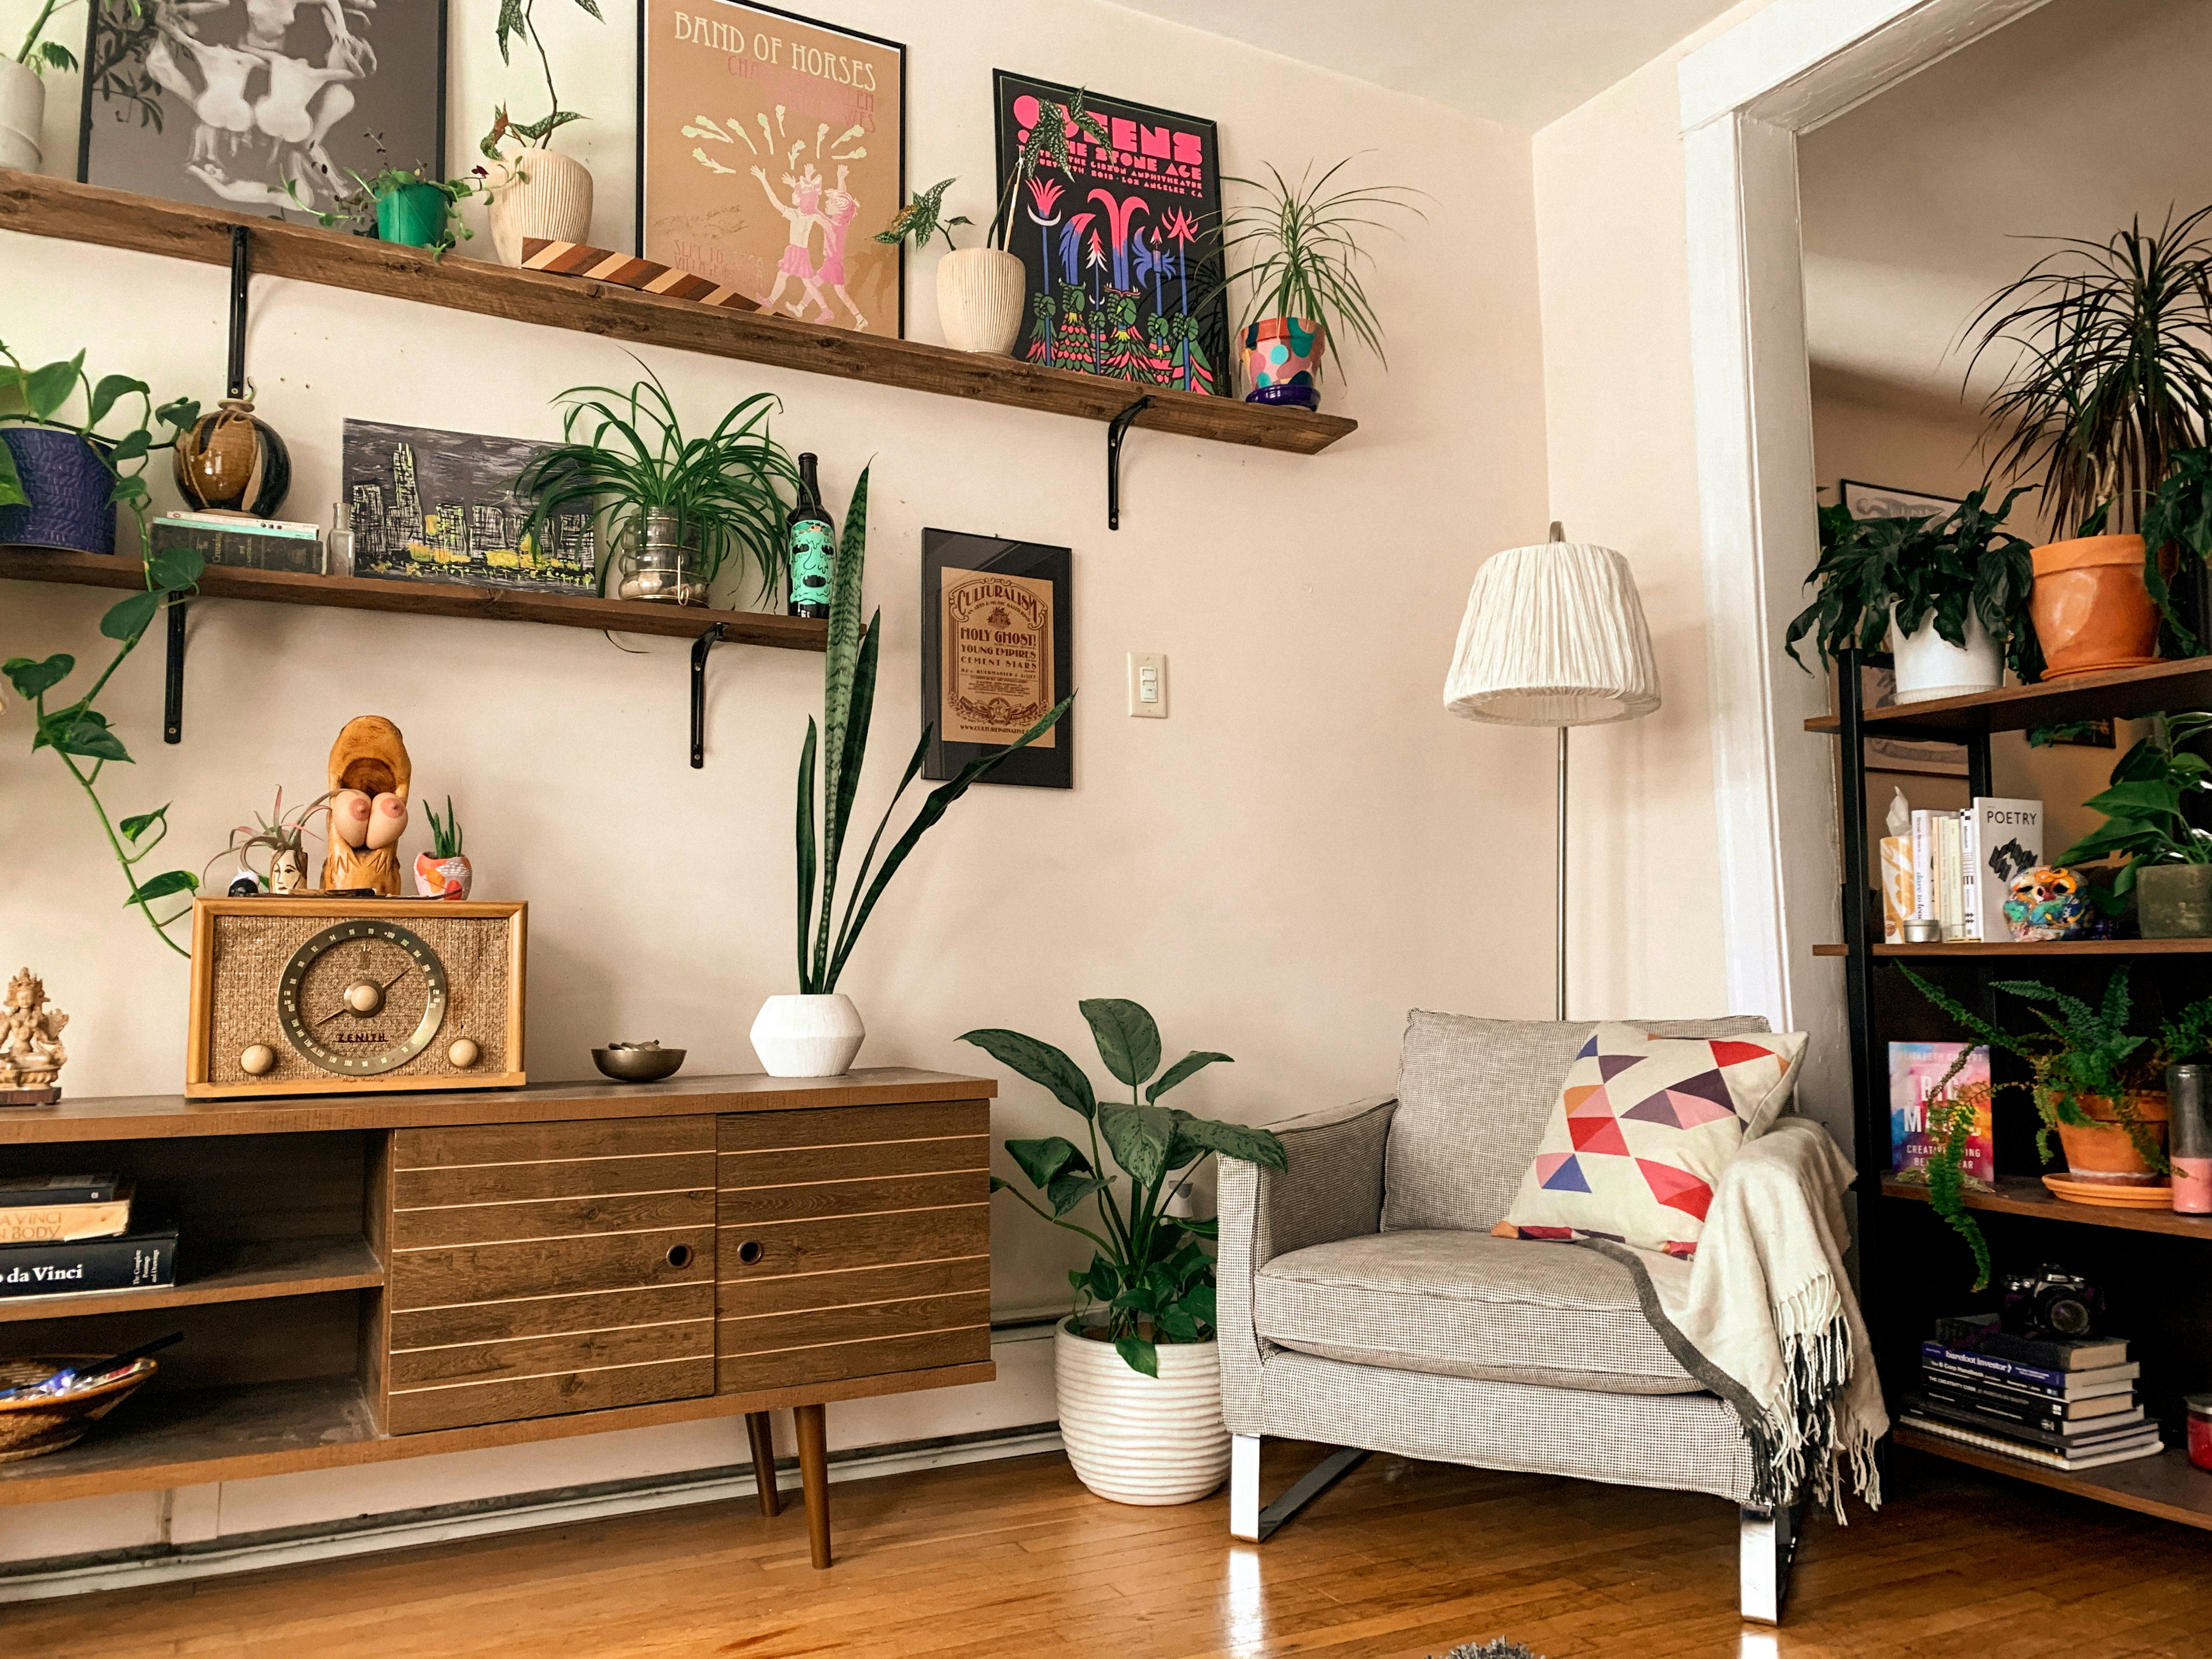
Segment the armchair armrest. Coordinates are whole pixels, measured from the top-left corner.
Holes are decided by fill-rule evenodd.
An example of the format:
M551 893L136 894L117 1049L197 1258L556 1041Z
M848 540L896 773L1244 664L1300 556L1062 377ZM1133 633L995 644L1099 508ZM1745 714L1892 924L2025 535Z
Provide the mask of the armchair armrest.
M1253 1277L1268 1261L1294 1249L1376 1232L1381 1224L1385 1146L1397 1097L1389 1094L1267 1126L1281 1139L1288 1157L1288 1170L1279 1172L1224 1156L1219 1162L1217 1293L1224 1419L1232 1433L1256 1433L1261 1412L1261 1373L1267 1351L1253 1324Z

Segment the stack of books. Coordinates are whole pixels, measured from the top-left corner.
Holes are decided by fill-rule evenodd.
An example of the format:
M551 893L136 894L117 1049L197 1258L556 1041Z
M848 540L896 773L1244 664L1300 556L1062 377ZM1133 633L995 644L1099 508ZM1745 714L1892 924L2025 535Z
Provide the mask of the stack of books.
M131 1183L111 1173L55 1176L0 1176L0 1298L148 1288L175 1284L176 1229L132 1226L133 1194Z
M1901 943L1903 921L1937 921L1943 942L2007 942L2013 938L2003 908L2013 878L2043 862L2043 804L2040 800L1976 796L1967 809L1951 811L1911 811L1909 835L1885 837L1881 851L1886 874L1885 942Z
M2139 1364L2129 1359L2126 1341L2106 1339L2075 1341L2024 1337L2000 1331L1993 1316L1939 1321L1936 1337L1922 1344L1922 1390L1908 1399L1901 1424L1919 1431L2064 1471L2081 1470L2156 1455L2163 1449L2157 1424L2147 1420L2136 1395Z

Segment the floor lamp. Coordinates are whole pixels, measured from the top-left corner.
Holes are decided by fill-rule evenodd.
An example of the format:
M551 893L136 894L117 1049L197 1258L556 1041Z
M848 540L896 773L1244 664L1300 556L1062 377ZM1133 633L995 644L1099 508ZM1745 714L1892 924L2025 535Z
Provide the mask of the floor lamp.
M1657 672L1643 608L1626 559L1608 547L1566 542L1561 524L1553 522L1548 544L1499 551L1480 568L1474 581L1444 692L1445 708L1464 718L1498 724L1558 726L1556 894L1556 1018L1567 1018L1567 836L1570 727L1634 720L1656 710L1661 703Z

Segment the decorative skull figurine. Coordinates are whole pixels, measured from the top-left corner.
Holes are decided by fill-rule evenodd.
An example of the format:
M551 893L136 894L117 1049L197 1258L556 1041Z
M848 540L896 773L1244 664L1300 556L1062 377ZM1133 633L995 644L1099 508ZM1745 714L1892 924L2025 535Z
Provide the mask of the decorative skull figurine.
M2014 940L2021 942L2051 942L2080 937L2087 927L2093 904L2080 872L2069 866L2035 866L2013 878L2003 910Z

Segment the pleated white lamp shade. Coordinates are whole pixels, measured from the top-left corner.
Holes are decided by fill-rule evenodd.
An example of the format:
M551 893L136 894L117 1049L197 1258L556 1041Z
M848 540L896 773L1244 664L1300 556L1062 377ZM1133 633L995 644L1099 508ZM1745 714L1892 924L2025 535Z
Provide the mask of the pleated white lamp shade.
M1643 607L1627 562L1618 552L1600 545L1559 541L1498 552L1476 572L1444 693L1446 709L1465 718L1503 724L1563 726L1592 725L1638 718L1660 708L1661 699L1657 671Z

